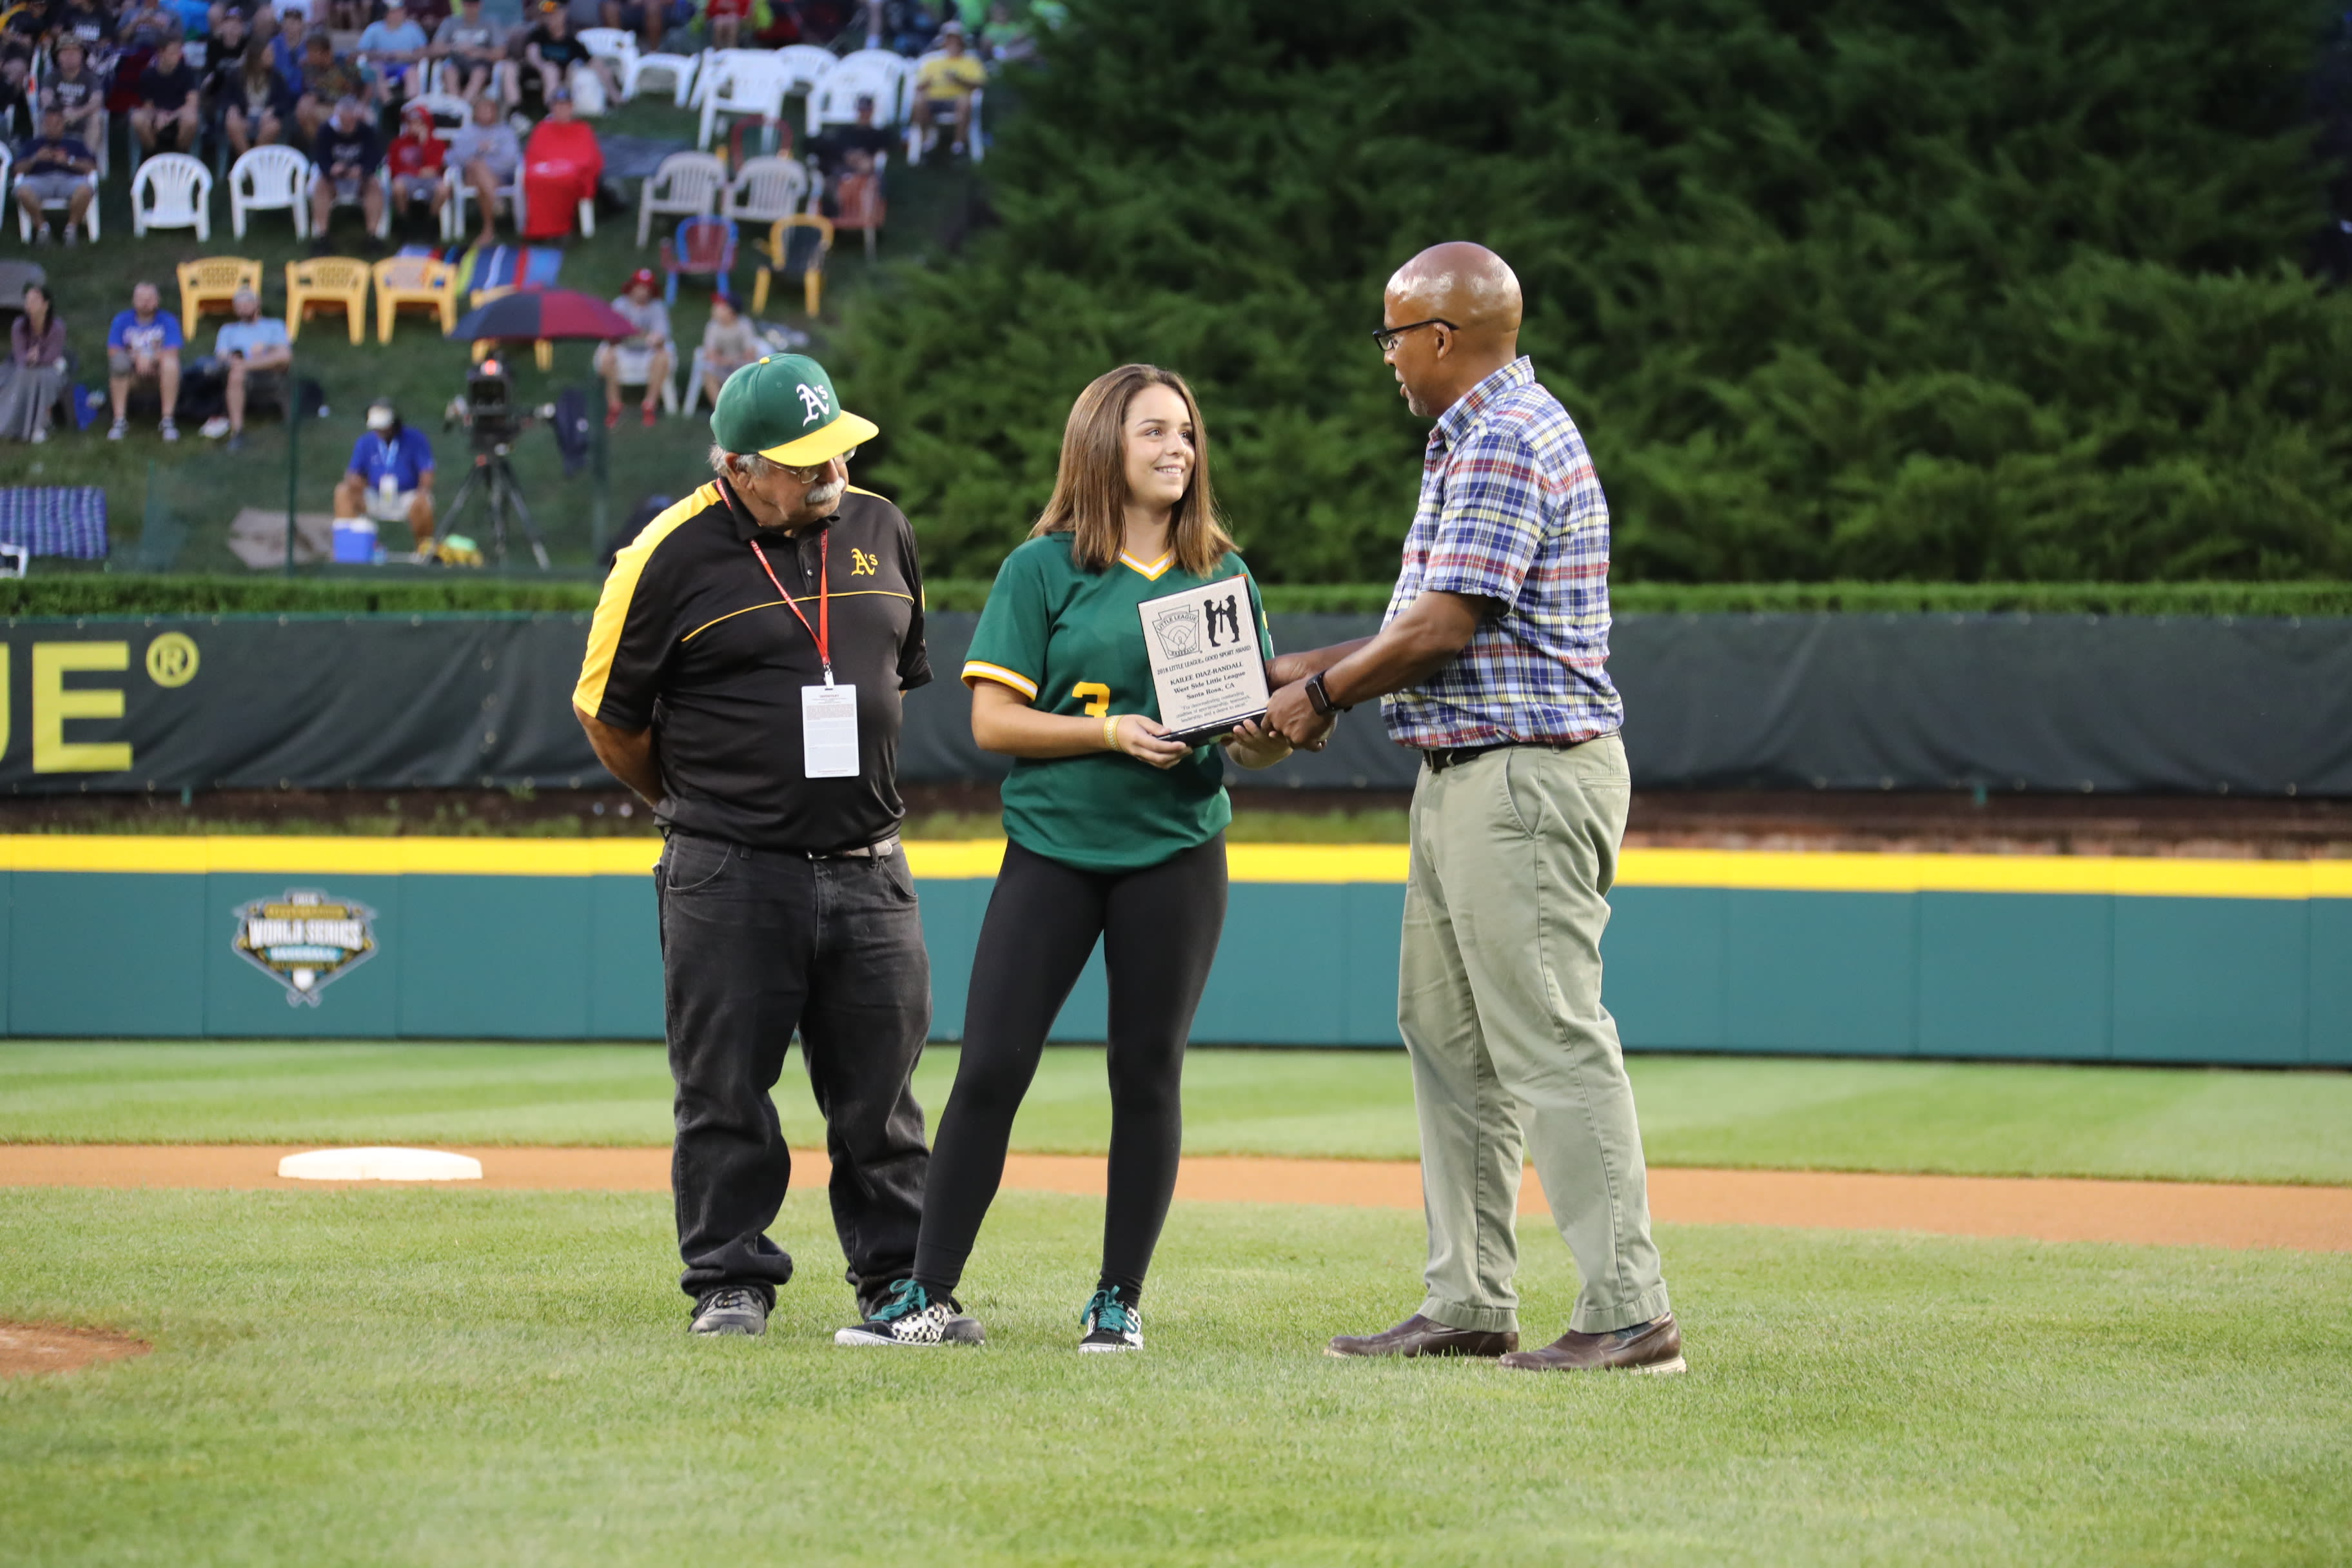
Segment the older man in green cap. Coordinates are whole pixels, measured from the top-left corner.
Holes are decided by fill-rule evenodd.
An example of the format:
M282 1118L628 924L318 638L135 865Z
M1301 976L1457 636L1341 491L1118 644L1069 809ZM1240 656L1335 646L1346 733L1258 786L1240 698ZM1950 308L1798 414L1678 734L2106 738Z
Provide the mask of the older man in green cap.
M656 870L669 1057L676 1086L673 1187L694 1332L760 1334L793 1261L767 1235L787 1190L792 1163L770 1094L796 1029L827 1132L833 1214L861 1309L911 1269L928 1160L922 1113L908 1085L929 1026L929 971L913 885L897 832L904 810L894 783L902 692L930 680L917 547L908 521L887 500L848 485L848 462L877 427L842 407L829 375L814 359L794 355L762 358L727 381L711 416L713 481L654 520L617 557L594 617L573 705L604 765L652 805L668 840Z

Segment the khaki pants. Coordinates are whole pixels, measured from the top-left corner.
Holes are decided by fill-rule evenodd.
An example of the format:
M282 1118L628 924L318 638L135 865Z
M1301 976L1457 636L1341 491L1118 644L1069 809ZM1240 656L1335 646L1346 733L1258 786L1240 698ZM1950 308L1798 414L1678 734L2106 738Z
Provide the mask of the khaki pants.
M1631 791L1622 746L1614 734L1564 750L1514 746L1437 772L1423 769L1411 809L1412 859L1402 931L1399 1016L1414 1073L1429 1238L1424 1317L1459 1330L1517 1330L1517 1205L1525 1146L1584 1281L1570 1327L1594 1333L1654 1320L1669 1308L1650 1227L1645 1169L1634 1106L1614 1021L1602 1006L1600 948Z

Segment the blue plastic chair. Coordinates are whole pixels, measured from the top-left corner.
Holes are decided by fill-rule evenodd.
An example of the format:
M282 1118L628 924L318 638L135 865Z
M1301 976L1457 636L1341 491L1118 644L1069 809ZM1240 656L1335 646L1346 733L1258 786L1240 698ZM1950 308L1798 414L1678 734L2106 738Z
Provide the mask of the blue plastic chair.
M661 266L666 275L665 304L675 307L680 275L711 276L718 295L732 300L730 275L738 249L738 231L735 222L706 215L686 218L678 226L674 238L664 238L660 247Z

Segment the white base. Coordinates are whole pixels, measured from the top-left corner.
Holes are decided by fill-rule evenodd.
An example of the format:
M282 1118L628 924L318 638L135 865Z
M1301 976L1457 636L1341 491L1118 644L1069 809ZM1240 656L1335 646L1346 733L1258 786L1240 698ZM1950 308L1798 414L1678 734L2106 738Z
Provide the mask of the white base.
M441 1151L379 1147L312 1151L285 1157L279 1163L278 1173L281 1178L339 1181L443 1181L480 1180L483 1173L478 1159Z

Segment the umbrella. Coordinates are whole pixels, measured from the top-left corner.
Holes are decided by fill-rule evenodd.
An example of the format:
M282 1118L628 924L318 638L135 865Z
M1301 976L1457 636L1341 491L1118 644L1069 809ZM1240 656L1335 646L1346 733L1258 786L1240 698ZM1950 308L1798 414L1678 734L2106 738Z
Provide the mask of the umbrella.
M538 340L568 339L618 340L633 336L639 329L604 301L576 291L562 289L525 289L510 292L486 302L458 321L450 336L467 340Z

